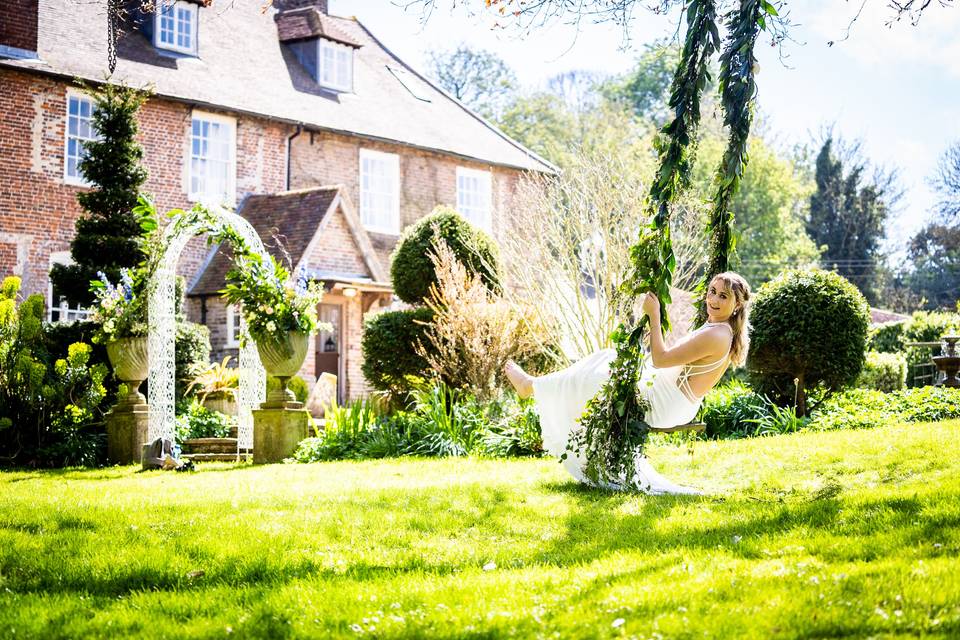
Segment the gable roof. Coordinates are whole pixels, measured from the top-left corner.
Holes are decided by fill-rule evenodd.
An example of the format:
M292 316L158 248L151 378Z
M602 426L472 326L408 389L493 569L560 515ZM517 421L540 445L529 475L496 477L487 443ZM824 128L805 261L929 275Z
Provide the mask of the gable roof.
M135 86L152 86L156 95L197 105L256 115L321 131L331 131L437 151L493 165L553 173L557 168L493 127L398 59L355 19L323 15L319 29L361 46L354 52L354 93L338 93L322 88L281 41L282 19L279 34L275 8L262 11L263 2L226 0L215 0L210 7L199 8L198 57L159 52L138 27L129 20L117 47L118 60L113 80ZM0 65L100 83L107 73L107 31L103 3L68 0L38 0L38 60L0 59ZM315 29L308 22L301 26L312 33Z
M352 207L339 185L334 185L263 195L250 195L242 203L236 212L249 221L260 237L268 253L284 264L293 265L294 273L322 233L326 222L339 210L344 215L354 240L374 281L381 282L385 280L384 272ZM211 250L190 289L189 295L216 295L225 285L225 276L234 263L230 246L221 244Z

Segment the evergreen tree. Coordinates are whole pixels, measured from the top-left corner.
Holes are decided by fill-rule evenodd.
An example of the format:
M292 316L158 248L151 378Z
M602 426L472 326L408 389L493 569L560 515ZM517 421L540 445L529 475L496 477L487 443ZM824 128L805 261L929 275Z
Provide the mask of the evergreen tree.
M80 170L93 189L76 195L84 213L76 222L76 235L71 244L72 265L54 265L50 275L55 291L74 305L89 306L93 300L90 284L101 270L112 281L116 281L122 268L135 266L142 260L140 220L132 210L137 204L139 189L148 176L142 164L143 150L135 139L138 129L136 114L148 95L129 87L106 84L99 88L86 90L95 99L92 123L99 138L84 144L84 156L79 163Z
M816 192L811 196L807 232L817 245L823 248L822 263L825 268L836 271L856 285L873 305L877 302L879 295L880 265L883 255L880 244L886 232L884 227L890 208L899 197L895 187L896 174L878 172L869 180L864 179L868 164L861 159L859 145L844 148L840 143L841 155L835 154L833 137L826 137L817 158L815 168ZM850 170L845 170L845 162Z

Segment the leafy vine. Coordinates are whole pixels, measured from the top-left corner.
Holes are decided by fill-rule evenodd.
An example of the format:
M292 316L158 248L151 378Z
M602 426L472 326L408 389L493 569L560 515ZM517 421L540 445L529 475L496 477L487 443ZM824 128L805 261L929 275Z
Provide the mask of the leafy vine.
M720 44L714 0L691 0L686 14L687 31L680 63L674 76L669 105L675 117L662 128L654 144L661 163L650 189L648 205L653 216L650 226L642 230L637 242L631 249L631 269L621 286L623 293L634 296L653 290L659 298L665 327L670 327L666 311L675 264L670 233L670 206L688 185L692 156L691 145L700 121L700 97L709 80L709 60ZM596 484L623 484L634 487L636 480L635 458L642 450L650 430L644 418L650 405L638 391L643 365L642 336L649 323L645 316L632 330L622 323L611 335L617 354L610 366L610 376L598 393L589 403L567 445L568 452L583 454L586 460L585 475Z

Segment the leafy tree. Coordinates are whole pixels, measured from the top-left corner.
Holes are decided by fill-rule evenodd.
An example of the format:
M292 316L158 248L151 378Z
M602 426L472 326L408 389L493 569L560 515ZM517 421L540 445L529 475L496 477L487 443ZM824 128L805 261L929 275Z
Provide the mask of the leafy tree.
M501 112L518 85L514 71L496 54L489 51L472 49L464 44L452 51L431 52L430 57L430 73L443 89L485 118L496 118Z
M933 223L926 226L911 239L908 249L908 256L912 264L912 270L906 277L911 289L927 301L927 309L954 308L960 296L960 224L951 226Z
M833 137L828 134L817 156L815 174L816 190L811 197L807 229L813 241L824 248L822 263L827 268L833 269L857 285L871 303L876 303L879 296L878 264L884 256L880 245L885 233L884 226L891 208L900 198L895 172L875 171L872 177L867 178L868 164L863 158L859 143L847 146L840 142L834 147Z
M50 276L55 290L72 304L88 306L94 301L89 285L101 271L112 281L119 281L121 269L135 267L144 257L141 248L141 219L133 210L137 204L140 187L148 175L142 164L143 150L136 140L138 129L136 114L148 95L129 87L105 84L99 88L86 90L94 99L93 125L98 138L85 144L79 167L86 179L93 185L93 189L79 193L77 198L85 213L76 222L76 235L71 244L72 265L54 265Z
M793 160L779 154L759 137L751 137L750 142L751 171L746 172L731 206L737 221L736 255L731 259L731 266L743 274L754 287L773 278L785 267L810 266L819 262L820 251L807 233L804 222L813 188L812 181ZM724 143L719 132L712 131L700 141L694 176L694 191L704 199L710 198L714 169L720 161Z
M960 223L960 139L948 147L941 157L938 166L937 171L931 183L939 198L936 207L936 211L944 222L951 222Z
M575 144L575 132L577 128L577 118L567 107L561 98L550 92L540 92L529 94L519 95L506 106L497 122L502 131L528 148L550 161L561 166L568 164L570 151Z
M648 44L640 56L633 70L605 84L602 88L602 93L606 99L626 106L637 116L662 125L669 116L668 101L674 74L680 59L680 50L674 46L665 46L658 44Z

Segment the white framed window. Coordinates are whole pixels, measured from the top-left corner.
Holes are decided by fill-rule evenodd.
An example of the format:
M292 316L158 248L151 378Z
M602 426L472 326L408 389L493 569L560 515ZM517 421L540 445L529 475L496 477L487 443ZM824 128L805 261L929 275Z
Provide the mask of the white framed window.
M353 91L353 62L354 48L350 46L322 38L318 38L318 62L317 66L318 82L322 85L340 91Z
M83 175L78 164L85 154L84 148L86 142L96 140L97 136L92 121L94 110L94 102L92 98L83 95L67 92L67 118L65 130L64 177L66 183L81 186L89 186L89 182Z
M235 348L239 347L241 312L240 307L233 305L226 305L226 348Z
M484 171L459 167L457 167L457 210L469 221L473 224L488 232L492 231L491 216L491 175L489 171Z
M226 116L195 111L192 116L189 165L189 200L202 202L212 205L234 205L236 188L236 119Z
M360 149L360 207L362 223L368 230L391 234L400 234L400 198L399 155Z
M62 296L55 289L52 281L48 280L48 292L47 321L51 323L71 323L78 320L86 320L91 312L78 305L72 305ZM70 251L53 252L49 259L49 266L51 270L55 264L69 265L74 263Z
M159 48L194 55L197 51L198 5L178 0L158 0L155 13L154 36L154 45Z

